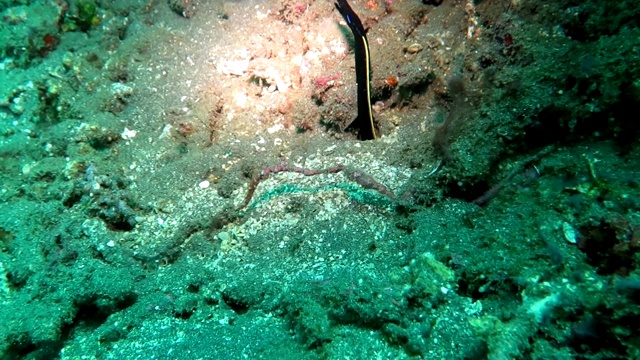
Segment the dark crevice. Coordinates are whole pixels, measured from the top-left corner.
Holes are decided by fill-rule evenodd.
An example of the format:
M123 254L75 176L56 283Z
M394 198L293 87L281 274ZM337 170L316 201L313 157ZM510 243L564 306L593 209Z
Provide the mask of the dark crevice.
M225 304L238 315L242 315L248 312L250 308L249 304L239 299L236 299L232 297L227 293L223 293L222 298Z
M105 299L92 298L80 303L76 304L76 314L70 322L62 326L58 339L36 342L27 334L21 334L10 340L8 348L4 355L3 359L56 359L60 357L60 352L67 340L71 338L75 331L82 331L89 332L96 329L105 323L108 317L133 305L137 299L137 295L132 292L118 299L107 301L102 301Z
M183 309L174 313L174 317L178 319L187 320L194 314L197 309L195 308L191 308L193 309Z

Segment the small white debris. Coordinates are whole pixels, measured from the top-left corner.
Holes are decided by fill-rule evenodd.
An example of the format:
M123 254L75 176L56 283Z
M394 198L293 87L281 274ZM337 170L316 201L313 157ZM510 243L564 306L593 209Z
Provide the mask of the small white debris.
M423 46L422 45L417 43L413 43L406 48L405 51L410 54L415 54L423 50Z
M203 180L205 181L201 181L198 185L198 187L202 189L206 189L209 188L210 184L211 183L207 180Z
M231 240L231 237L229 233L227 232L220 232L217 236L220 241L226 242Z
M129 96L133 94L133 88L120 82L116 82L111 84L111 93L115 96L119 98L124 98Z
M562 229L565 240L572 244L577 244L578 242L578 238L577 231L567 222L563 222L562 227Z
M115 246L115 242L112 240L110 240L107 244L106 243L107 247L113 247Z
M282 78L276 76L275 81L277 89L280 93L285 93L287 90L289 86Z
M272 134L281 130L285 128L284 127L282 124L275 124L267 129L267 132L270 134ZM274 142L274 144L276 140L280 140L281 141L280 139L275 139ZM276 145L278 145L277 143Z
M163 128L160 135L159 134L158 139L161 139L167 137L171 134L171 130L173 126L170 124L166 124Z
M248 59L242 59L238 60L230 60L222 62L218 67L222 73L226 75L243 76L248 69L250 60Z
M324 150L325 153L329 153L336 149L337 146L336 145L332 145L330 146Z
M28 163L23 165L21 169L22 174L25 175L29 174L30 172L36 164L35 162L31 162L33 163Z
M552 294L544 298L536 301L529 305L528 313L532 314L537 322L540 323L545 319L546 315L556 307L560 302L560 294Z
M121 134L121 137L125 140L133 139L137 134L137 131L133 130L131 130L125 127L125 128Z
M234 95L235 104L239 107L241 108L245 108L246 107L248 102L248 98L246 94L243 92L239 92Z

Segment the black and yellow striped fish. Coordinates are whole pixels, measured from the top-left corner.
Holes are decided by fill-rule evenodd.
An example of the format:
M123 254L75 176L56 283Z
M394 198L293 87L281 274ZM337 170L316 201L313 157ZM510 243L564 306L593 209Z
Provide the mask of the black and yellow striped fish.
M358 114L356 118L346 129L357 129L359 140L367 140L376 139L377 135L372 112L371 101L371 84L370 86L371 74L369 46L366 36L366 32L360 19L350 6L346 0L337 0L335 6L342 16L353 33L355 42L355 59L357 90Z

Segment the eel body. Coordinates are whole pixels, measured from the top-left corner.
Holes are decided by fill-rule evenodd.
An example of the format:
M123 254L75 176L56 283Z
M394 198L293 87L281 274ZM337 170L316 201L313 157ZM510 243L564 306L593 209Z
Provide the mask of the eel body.
M360 19L350 6L346 0L337 0L335 6L342 16L354 35L355 47L354 45L357 89L358 114L356 118L347 128L358 129L358 138L361 140L369 140L377 138L371 106L370 61L369 46L366 36L366 32Z

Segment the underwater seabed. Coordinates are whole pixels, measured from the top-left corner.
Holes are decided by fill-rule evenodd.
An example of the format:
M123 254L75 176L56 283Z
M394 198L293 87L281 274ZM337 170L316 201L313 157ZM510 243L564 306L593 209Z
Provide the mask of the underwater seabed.
M339 1L281 0L204 1L82 0L44 1L0 0L0 358L5 359L236 359L639 359L640 298L640 125L633 110L640 106L640 2L497 0L471 1Z

